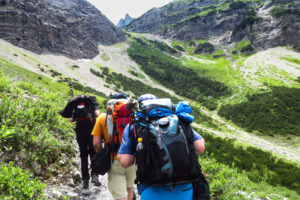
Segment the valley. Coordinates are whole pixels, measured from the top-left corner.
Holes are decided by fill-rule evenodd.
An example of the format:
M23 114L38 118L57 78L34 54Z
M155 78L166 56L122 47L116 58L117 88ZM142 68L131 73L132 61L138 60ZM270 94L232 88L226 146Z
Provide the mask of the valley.
M60 73L64 76L78 80L82 84L93 88L107 95L113 92L113 88L105 87L106 83L90 72L90 68L97 70L102 66L108 67L111 70L123 74L132 79L136 79L141 81L148 85L161 89L171 94L175 93L155 82L139 68L137 64L130 59L126 51L129 46L127 43L122 43L109 47L103 46L99 46L99 50L101 54L93 59L85 59L73 60L62 55L48 54L38 55L23 49L14 46L2 40L0 46L1 47L0 56L3 59L8 60L17 65L36 73L53 78L47 69L43 72L40 68L52 69ZM278 48L280 47L261 52L245 59L238 60L226 66L226 71L236 71L239 77L232 77L232 73L227 74L228 78L223 78L225 81L230 80L230 84L235 87L237 92L223 101L227 103L243 100L245 95L244 92L249 90L253 93L266 88L265 83L268 83L278 85L284 85L296 87L300 87L295 80L300 76L300 65L283 59L286 58L300 59L300 54L285 48ZM228 131L221 131L215 130L200 124L195 124L195 127L200 128L208 132L224 137L236 138L238 140L275 153L282 157L296 162L300 161L300 138L295 138L291 145L286 139L281 140L274 138L265 138L256 136L243 130L218 116L216 112L212 112L203 107L200 111L217 122L219 126L223 127ZM213 66L216 62L212 60L191 55L182 55L179 59L187 59L202 64ZM138 78L128 72L133 71L143 74L143 78ZM146 38L158 38L147 35ZM158 41L164 41L161 37ZM79 66L77 69L71 66ZM54 81L59 80L55 76Z
M128 23L120 29L114 25L98 10L85 0L41 1L0 1L0 95L0 189L8 193L0 193L0 199L8 196L17 199L27 195L35 199L67 199L78 200L111 199L107 186L107 176L101 176L102 187L91 186L89 190L81 189L79 154L72 125L58 114L70 97L70 83L75 95L88 94L96 97L101 112L105 112L109 95L118 92L125 93L136 101L139 96L146 93L151 93L161 98L170 98L173 103L188 101L193 111L194 121L191 126L206 139L206 153L199 156L199 161L210 184L212 199L295 200L300 198L300 53L299 49L300 3L294 0L283 1L279 0L176 0L160 8L154 8ZM18 186L16 194L7 194L11 191L1 187L10 181L13 181L12 185Z

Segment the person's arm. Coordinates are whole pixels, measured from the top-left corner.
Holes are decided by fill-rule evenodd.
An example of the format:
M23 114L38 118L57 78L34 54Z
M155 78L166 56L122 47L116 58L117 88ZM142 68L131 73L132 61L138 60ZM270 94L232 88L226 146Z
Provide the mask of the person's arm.
M200 153L200 154L204 153L205 149L205 141L203 137L195 131L193 130L194 135L193 140L194 142L193 143L196 153Z
M96 118L100 115L100 111L96 109L95 111L94 109L94 115Z
M96 152L100 151L102 147L101 141L101 137L99 136L94 135L93 138L93 146Z
M129 137L129 125L127 125L123 133L121 145L118 152L117 157L120 163L123 168L126 168L134 164L135 156L134 158L133 142L133 138L131 137Z
M118 154L117 157L118 161L119 159L120 164L123 168L127 168L134 164L134 159L135 159L133 155L129 154Z
M97 118L97 119L93 129L92 133L91 133L93 137L93 146L96 152L100 151L102 148L102 136L103 132L101 123L101 119L100 118L102 117Z
M193 142L196 153L202 154L203 152L204 154L205 148L205 142L204 138L200 138L202 139L199 139Z

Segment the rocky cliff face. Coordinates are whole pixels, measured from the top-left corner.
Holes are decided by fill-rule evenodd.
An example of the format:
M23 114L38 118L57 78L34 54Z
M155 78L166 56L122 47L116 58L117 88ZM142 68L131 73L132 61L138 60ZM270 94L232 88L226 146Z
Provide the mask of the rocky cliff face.
M125 35L117 28L98 10L85 0L0 0L0 38L10 42L20 47L33 51L37 53L50 52L60 53L68 56L72 58L92 58L98 54L98 44L110 45L125 40Z
M233 46L234 43L243 40L251 41L251 45L256 49L264 49L277 46L291 46L300 51L300 35L300 2L296 0L262 0L258 1L250 0L246 1L224 0L178 0L163 7L152 9L125 27L126 30L135 32L156 34L167 38L171 38L185 41L202 39L210 42L215 45Z
M134 20L136 19L129 16L131 15L127 14L126 14L124 19L120 19L117 25L117 27L122 28L130 23Z

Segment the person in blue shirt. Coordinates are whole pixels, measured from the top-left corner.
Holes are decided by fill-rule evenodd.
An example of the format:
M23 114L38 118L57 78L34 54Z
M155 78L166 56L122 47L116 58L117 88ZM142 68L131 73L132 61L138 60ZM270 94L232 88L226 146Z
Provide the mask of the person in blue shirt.
M138 184L138 191L141 196L141 200L153 200L151 199L160 200L165 200L169 199L176 200L183 200L181 199L189 200L193 200L193 188L192 183L184 183L182 184L177 184L171 188L165 185L156 185ZM136 150L134 144L134 136L129 132L133 131L133 127L131 127L128 124L123 133L122 143L118 152L117 158L120 162L121 166L125 168L129 167L135 163L135 159L134 155ZM204 138L193 130L194 135L193 139L193 143L196 153L204 153L205 149L205 143ZM139 103L144 100L153 99L157 98L155 96L150 94L140 96L138 100Z

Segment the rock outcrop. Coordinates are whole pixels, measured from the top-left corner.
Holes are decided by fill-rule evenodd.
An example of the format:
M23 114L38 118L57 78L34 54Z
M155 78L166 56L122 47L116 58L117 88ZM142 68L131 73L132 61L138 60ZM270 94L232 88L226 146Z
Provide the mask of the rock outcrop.
M296 0L270 0L252 1L216 0L209 0L205 1L201 0L177 0L166 5L160 8L153 8L124 28L128 31L143 33L149 33L159 35L165 38L171 38L183 41L197 40L201 39L217 45L233 46L233 44L242 40L250 40L253 47L260 50L278 46L290 46L300 51L300 35L300 2Z
M124 19L120 19L117 25L117 27L122 28L127 25L129 24L134 20L136 19L129 16L131 15L127 14L126 14Z
M15 45L40 54L47 52L51 52L63 54L75 59L82 58L92 58L99 53L98 44L110 45L125 40L125 34L115 26L97 9L85 0L0 0L0 38L10 42Z

